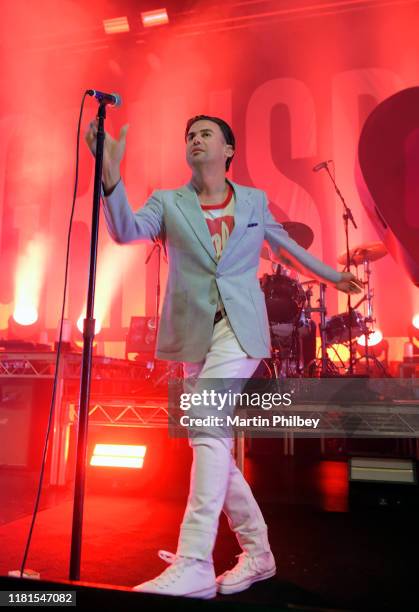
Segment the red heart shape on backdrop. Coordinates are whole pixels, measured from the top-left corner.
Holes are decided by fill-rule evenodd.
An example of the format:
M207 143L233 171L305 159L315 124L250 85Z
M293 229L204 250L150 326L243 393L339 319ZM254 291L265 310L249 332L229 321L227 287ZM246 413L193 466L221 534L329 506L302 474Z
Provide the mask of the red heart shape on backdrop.
M416 286L419 286L419 86L400 91L388 98L378 105L368 117L363 127L359 141L356 174L356 182L361 200L379 235L397 262L403 265Z

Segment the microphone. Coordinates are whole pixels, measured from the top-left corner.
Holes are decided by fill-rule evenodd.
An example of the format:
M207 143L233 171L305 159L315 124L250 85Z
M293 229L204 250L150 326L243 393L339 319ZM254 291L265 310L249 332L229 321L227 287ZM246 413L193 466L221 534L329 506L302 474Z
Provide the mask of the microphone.
M100 104L108 104L116 107L121 106L122 100L119 94L115 93L108 94L97 90L90 89L85 92L90 96L94 97L98 100Z
M328 160L323 162L322 162L314 166L312 169L313 172L317 172L322 169L327 167L329 163L330 163L334 160Z

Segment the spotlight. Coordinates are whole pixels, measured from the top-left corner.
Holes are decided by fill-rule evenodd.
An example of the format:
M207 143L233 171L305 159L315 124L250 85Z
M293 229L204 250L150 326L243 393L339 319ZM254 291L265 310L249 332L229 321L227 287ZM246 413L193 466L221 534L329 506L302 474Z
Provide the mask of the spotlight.
M389 345L388 341L383 338L383 334L380 329L370 330L368 337L368 357L376 360L375 363L387 367L388 361L388 355ZM358 362L367 356L366 341L366 337L364 333L357 340L356 350L359 356L361 357L356 360Z
M383 335L381 331L377 329L376 330L371 332L368 336L368 346L371 347L378 345L383 339ZM366 343L365 335L361 335L357 340L358 345L365 347Z
M113 444L96 444L90 461L90 466L113 467L142 468L144 463L144 459L147 448L146 446Z
M32 342L38 342L41 329L41 325L38 317L38 313L33 313L29 320L30 312L26 313L26 317L23 317L23 314L15 311L14 316L9 317L7 335L8 340L14 340Z
M41 234L37 234L28 243L18 258L15 276L15 283L14 308L13 319L18 325L29 326L35 324L38 319L38 310L40 303L42 289L44 284L46 269L46 265L50 244L49 239L45 236Z
M418 324L419 316L417 313L412 319L411 323L409 324L408 331L409 342L413 345L414 349L413 352L415 355L419 353L419 329Z
M350 355L348 346L344 344L333 344L327 348L327 354L330 360L335 363L340 363L344 362L344 363L348 361Z
M13 320L19 325L26 326L30 326L34 324L38 319L38 312L36 307L32 304L27 304L19 303L15 308L13 314Z
M106 34L113 34L125 32L129 32L130 31L128 20L126 16L121 17L110 19L104 19L103 21L104 29Z
M141 12L142 23L144 27L149 27L167 24L169 21L167 10L164 8L153 10L154 11Z

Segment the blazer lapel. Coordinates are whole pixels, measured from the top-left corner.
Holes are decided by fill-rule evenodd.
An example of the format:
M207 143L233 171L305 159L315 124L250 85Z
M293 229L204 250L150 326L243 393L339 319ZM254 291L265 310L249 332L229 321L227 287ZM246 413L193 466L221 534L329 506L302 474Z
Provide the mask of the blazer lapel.
M248 222L250 218L253 208L253 203L251 199L251 192L248 188L241 186L229 181L234 190L235 196L234 228L224 248L220 259L220 263L229 256L239 243L241 239L246 231Z
M212 258L215 263L218 263L215 252L210 233L197 196L193 188L190 185L186 185L176 192L176 205L186 220L208 254Z

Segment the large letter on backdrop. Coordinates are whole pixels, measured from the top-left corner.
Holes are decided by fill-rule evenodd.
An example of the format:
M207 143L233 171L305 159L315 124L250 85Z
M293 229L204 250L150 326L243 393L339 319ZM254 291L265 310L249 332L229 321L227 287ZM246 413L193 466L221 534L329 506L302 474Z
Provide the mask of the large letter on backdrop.
M274 144L285 138L284 134L272 134L272 112L279 105L284 105L287 109L290 119L290 135L286 135L290 142L291 159L300 159L313 157L316 153L317 144L316 135L316 119L313 98L306 85L297 79L282 78L267 81L256 89L249 101L246 118L246 155L249 174L254 185L267 191L270 201L285 211L291 220L304 222L312 228L317 239L316 250L320 248L322 232L319 211L314 201L304 188L292 181L278 168L273 159L272 152Z

